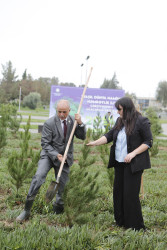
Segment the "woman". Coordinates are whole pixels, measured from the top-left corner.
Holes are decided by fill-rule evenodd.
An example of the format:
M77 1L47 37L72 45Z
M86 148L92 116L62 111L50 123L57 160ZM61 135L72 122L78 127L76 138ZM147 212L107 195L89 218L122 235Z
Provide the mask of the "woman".
M141 208L139 197L141 178L143 170L151 167L149 155L148 150L152 145L152 134L150 128L150 123L148 119L144 117L136 110L134 105L131 99L127 97L124 97L116 101L115 106L117 108L119 116L113 128L107 133L99 139L95 141L91 142L86 145L91 146L96 146L112 142L113 140L113 144L111 147L108 168L114 167L115 173L113 193L114 207L114 215L116 222L117 226L122 226L126 228L131 228L136 230L145 229Z

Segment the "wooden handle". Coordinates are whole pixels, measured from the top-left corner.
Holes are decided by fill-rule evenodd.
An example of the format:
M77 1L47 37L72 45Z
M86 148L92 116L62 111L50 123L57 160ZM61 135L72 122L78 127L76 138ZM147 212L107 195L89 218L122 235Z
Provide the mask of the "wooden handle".
M61 163L60 168L58 173L56 182L59 183L59 180L61 175L65 160L66 160L66 158L69 148L72 139L77 125L77 121L75 120L70 136L66 147L62 162ZM91 66L90 72L85 85L82 95L78 109L77 114L81 113L80 112L84 97L88 84L93 68Z

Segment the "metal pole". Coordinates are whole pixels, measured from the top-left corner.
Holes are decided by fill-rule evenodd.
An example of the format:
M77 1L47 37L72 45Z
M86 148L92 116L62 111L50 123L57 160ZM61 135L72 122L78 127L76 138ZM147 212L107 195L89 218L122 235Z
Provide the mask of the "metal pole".
M82 62L81 67L81 81L80 85L82 86L82 68L84 65Z
M86 59L86 72L85 81L86 83L87 76L87 72L88 60L90 57L91 56L87 56Z

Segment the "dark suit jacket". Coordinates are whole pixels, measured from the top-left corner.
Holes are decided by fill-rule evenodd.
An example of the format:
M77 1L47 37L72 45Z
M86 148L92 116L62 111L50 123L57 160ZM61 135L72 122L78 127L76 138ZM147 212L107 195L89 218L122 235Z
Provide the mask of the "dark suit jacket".
M150 123L148 119L148 118L139 115L136 121L135 126L131 135L127 137L127 149L129 154L131 152L140 146L142 144L146 144L150 147L152 146L153 138L152 140L152 135L150 127ZM146 151L138 155L136 155L136 157L132 159L131 163L131 167L132 173L137 171L146 169L151 167L149 153L147 149ZM115 165L115 148L116 144L117 136L119 132L116 128L116 125L119 118L118 118L115 125L109 132L104 135L107 139L107 143L112 142L113 140L113 145L111 146L110 153L108 168L114 167Z
M67 130L66 139L64 139L64 134L61 126L61 122L58 116L56 115L48 119L44 124L42 133L41 146L42 146L41 157L45 157L45 156L49 157L52 162L55 166L59 167L61 163L59 161L57 158L57 154L64 154L66 146L72 130L74 123L74 117L68 116L67 119ZM81 127L77 124L74 134L77 138L84 140L86 137L86 130L85 126ZM67 162L69 166L71 166L73 162L73 138L72 140L68 151L67 158Z

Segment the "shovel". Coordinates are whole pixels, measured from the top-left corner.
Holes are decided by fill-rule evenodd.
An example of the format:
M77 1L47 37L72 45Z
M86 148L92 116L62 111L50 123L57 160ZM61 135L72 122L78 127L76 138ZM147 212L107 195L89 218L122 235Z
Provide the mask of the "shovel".
M46 193L45 199L47 203L51 202L56 194L58 190L60 179L63 168L66 158L69 148L72 139L77 125L77 121L75 120L70 136L66 147L62 162L61 163L57 177L56 182L54 181L52 181ZM84 97L88 84L93 68L91 68L90 71L90 73L87 79L82 95L78 109L77 114L79 114L81 109L82 104Z

